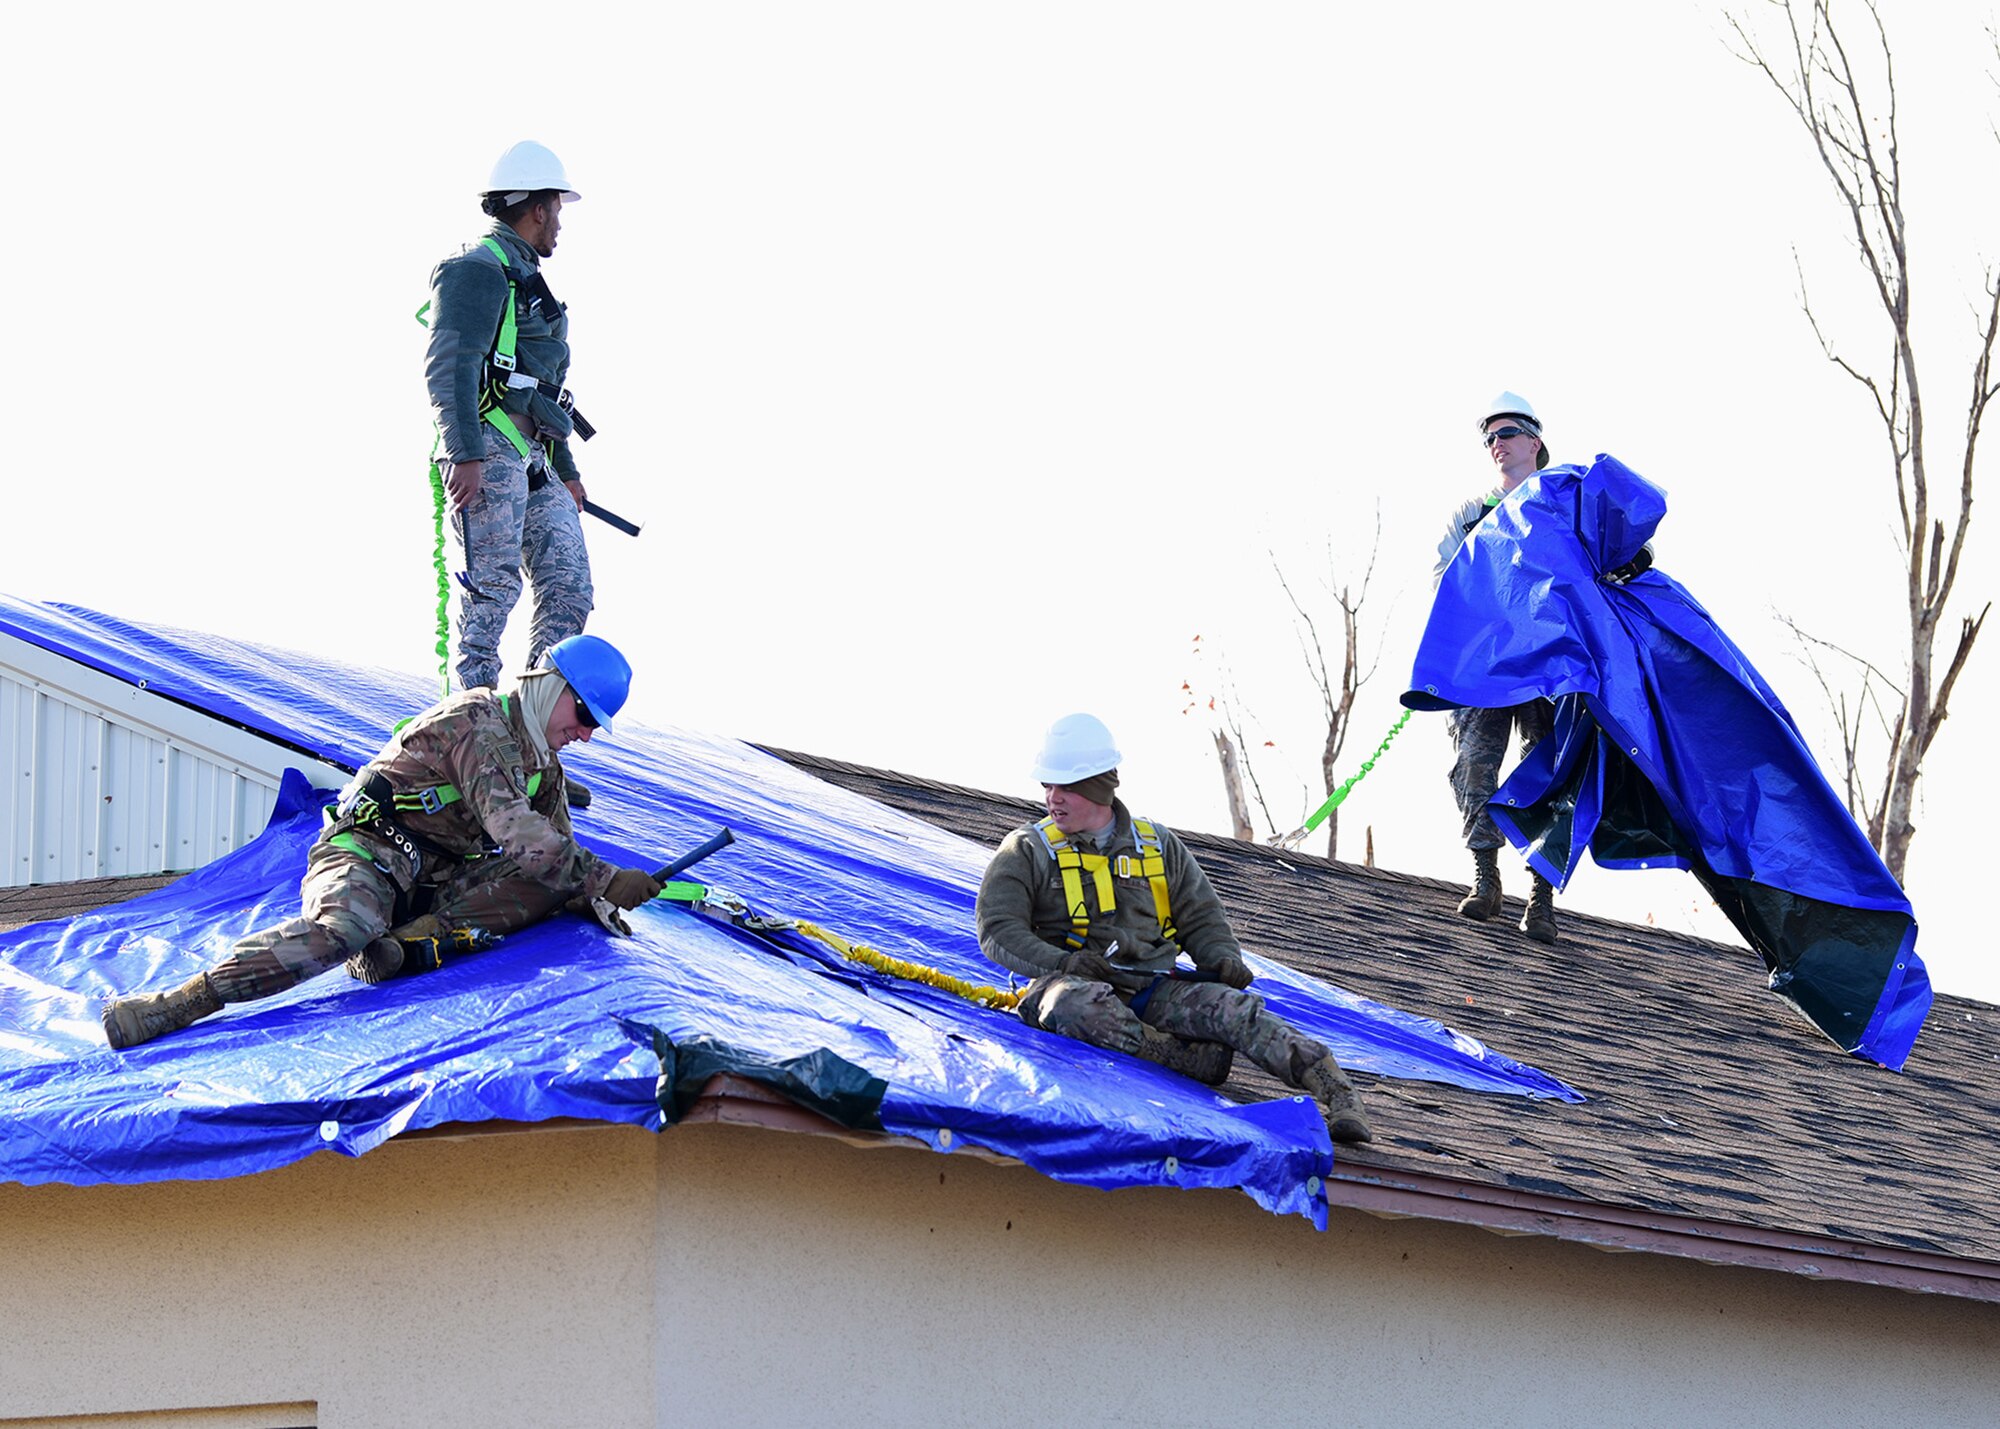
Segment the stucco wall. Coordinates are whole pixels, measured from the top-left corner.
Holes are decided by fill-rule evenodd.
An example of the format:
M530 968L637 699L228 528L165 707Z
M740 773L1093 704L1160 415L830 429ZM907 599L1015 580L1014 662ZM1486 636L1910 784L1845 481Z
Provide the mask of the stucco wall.
M2000 1307L1522 1238L1337 1211L1325 1236L1224 1193L1096 1192L1053 1184L1019 1167L744 1128L702 1125L652 1135L620 1127L395 1143L355 1161L326 1154L284 1171L234 1181L117 1188L0 1187L0 1425L11 1417L315 1401L320 1426L540 1426L1364 1423L1425 1425L1987 1423L2000 1396Z
M10 1417L315 1400L324 1429L521 1425L651 1425L651 1304L657 1139L639 1129L609 1128L391 1144L356 1160L325 1153L285 1170L230 1181L91 1188L0 1186L0 1423Z
M1643 1255L1614 1255L1539 1238L1506 1239L1475 1229L1336 1212L1326 1235L1224 1193L1082 1190L969 1158L853 1147L722 1127L678 1129L663 1136L659 1240L660 1398L669 1424L1145 1424L1809 1425L1887 1423L1990 1426L2000 1399L2000 1307Z

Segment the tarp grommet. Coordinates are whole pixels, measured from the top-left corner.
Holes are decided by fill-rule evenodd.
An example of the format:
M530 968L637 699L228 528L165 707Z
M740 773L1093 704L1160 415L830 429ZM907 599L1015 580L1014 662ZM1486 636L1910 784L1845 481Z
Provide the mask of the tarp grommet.
M1318 1197L1322 1191L1322 1182L1318 1176L1311 1176L1306 1183L1306 1191L1309 1196Z
M1164 1159L1163 1167L1165 1175L1170 1178L1174 1178L1178 1176L1179 1167L1178 1158L1170 1155Z
M938 1141L941 1149L949 1150L953 1142L953 1133L948 1127L939 1130Z
M319 1133L322 1140L330 1143L336 1139L340 1131L340 1126L337 1120L328 1119L321 1122L319 1129Z

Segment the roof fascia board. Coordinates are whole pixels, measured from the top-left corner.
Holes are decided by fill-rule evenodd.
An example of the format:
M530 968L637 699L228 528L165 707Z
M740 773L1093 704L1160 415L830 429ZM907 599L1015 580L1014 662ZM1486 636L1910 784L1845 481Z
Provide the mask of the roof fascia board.
M1338 1162L1325 1183L1329 1202L1377 1216L1462 1224L1509 1236L1544 1236L1606 1251L1669 1255L1708 1263L2000 1303L2000 1266L1937 1254L1748 1227L1417 1174L1379 1172ZM851 1130L743 1078L723 1073L711 1079L679 1124L706 1122L833 1137L856 1147L931 1149L913 1138ZM442 1138L544 1129L572 1129L584 1122L463 1124L410 1134L415 1137ZM1002 1164L1021 1164L968 1144L951 1148Z
M1326 1183L1329 1202L1386 1217L1406 1217L1471 1225L1503 1235L1541 1235L1612 1251L1673 1255L1705 1262L2000 1303L2000 1265L1946 1255L1761 1228L1590 1201L1578 1201L1472 1182L1337 1163Z

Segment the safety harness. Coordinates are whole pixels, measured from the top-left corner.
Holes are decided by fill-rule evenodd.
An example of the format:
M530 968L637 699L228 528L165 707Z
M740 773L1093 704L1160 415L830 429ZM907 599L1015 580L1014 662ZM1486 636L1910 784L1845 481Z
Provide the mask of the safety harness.
M1479 514L1470 521L1461 524L1463 531L1467 537L1481 524L1487 514L1497 507L1501 499L1500 493L1496 490L1483 498L1483 507Z
M575 409L573 395L565 388L518 370L516 353L518 337L517 285L508 255L499 241L488 235L482 242L495 256L508 280L508 295L496 340L486 359L486 375L481 404L481 417L497 429L525 460L530 456L530 444L501 405L501 395L504 389L532 389L550 397L569 416L578 438L587 441L595 435L595 428ZM543 275L538 270L530 284L531 289L552 311L559 306Z
M1039 821L1034 827L1059 868L1072 926L1064 941L1071 950L1083 949L1089 936L1090 912L1084 895L1083 876L1087 872L1094 882L1099 913L1108 915L1117 908L1113 877L1144 878L1149 882L1162 935L1169 942L1177 941L1177 931L1173 923L1161 838L1151 821L1135 817L1133 824L1140 846L1139 854L1104 855L1080 852L1050 816Z
M418 813L434 814L465 798L455 785L444 783L417 789L398 790L380 770L349 784L338 803L325 811L323 836L330 844L373 861L375 855L352 835L356 829L383 838L396 847L408 861L413 881L425 853L466 863L498 849L492 848L468 855L444 847L403 827L394 816ZM532 799L541 787L542 773L537 770L526 781L526 793ZM500 695L503 713L512 718L511 695Z

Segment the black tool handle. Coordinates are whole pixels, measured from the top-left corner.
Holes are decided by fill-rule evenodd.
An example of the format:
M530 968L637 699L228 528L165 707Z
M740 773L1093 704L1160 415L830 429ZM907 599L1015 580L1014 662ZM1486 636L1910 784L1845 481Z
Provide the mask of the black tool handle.
M586 498L582 508L584 512L629 535L636 537L642 532L640 526Z
M691 866L734 842L734 835L729 829L724 828L693 850L654 873L655 880L662 883L670 881Z

